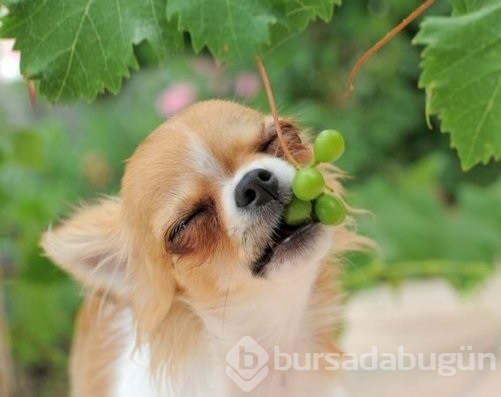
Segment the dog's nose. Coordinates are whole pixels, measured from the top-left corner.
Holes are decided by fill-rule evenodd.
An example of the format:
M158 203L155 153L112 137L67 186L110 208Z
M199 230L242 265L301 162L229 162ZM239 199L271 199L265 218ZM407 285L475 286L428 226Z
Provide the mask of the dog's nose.
M235 199L237 207L241 208L253 206L257 207L268 203L273 200L277 200L279 195L278 179L270 172L264 169L254 169L243 176L242 178L235 188Z

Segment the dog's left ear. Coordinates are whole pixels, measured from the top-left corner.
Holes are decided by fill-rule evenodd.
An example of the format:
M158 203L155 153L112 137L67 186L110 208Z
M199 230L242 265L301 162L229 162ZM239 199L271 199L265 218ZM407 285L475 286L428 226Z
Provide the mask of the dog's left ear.
M102 290L118 296L126 294L128 288L126 280L127 245L122 226L120 201L116 199L106 199L93 205L82 208L61 225L44 233L41 241L41 245L47 256L85 286L93 290Z

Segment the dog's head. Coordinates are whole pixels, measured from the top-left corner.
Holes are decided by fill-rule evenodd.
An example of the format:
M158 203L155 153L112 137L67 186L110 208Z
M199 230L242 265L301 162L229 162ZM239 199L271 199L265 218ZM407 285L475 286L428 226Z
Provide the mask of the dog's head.
M262 292L284 284L312 284L323 259L328 255L336 228L329 228L311 221L295 227L287 226L283 220L284 209L292 197L291 188L294 168L285 158L272 118L237 104L223 101L210 101L196 104L163 124L140 145L127 164L120 197L107 199L78 211L72 218L44 235L42 245L48 256L88 287L110 293L120 299L130 300L139 313L149 310L151 316L162 317L177 298L196 307L217 306L229 292L243 299L254 299ZM292 122L281 120L281 126L288 146L298 161L305 164L311 160L311 149Z

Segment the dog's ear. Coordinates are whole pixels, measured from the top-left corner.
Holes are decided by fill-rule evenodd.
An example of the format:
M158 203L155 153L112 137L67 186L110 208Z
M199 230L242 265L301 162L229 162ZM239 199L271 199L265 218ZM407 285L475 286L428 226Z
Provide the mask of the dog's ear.
M124 295L128 289L126 282L127 245L121 219L121 207L119 199L105 199L93 205L81 208L70 218L59 226L44 233L41 240L41 245L47 256L85 286L95 291L100 290L117 295Z

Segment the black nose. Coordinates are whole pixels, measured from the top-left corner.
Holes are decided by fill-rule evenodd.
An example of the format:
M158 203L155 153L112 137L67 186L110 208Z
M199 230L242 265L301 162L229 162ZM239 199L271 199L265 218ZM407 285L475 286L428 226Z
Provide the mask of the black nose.
M241 208L252 206L261 206L268 203L273 200L277 200L279 195L278 188L278 179L271 173L264 169L254 169L243 176L243 177L235 188L235 200L238 207Z

